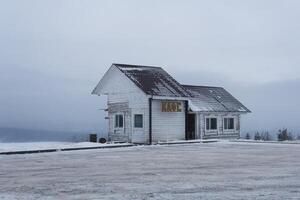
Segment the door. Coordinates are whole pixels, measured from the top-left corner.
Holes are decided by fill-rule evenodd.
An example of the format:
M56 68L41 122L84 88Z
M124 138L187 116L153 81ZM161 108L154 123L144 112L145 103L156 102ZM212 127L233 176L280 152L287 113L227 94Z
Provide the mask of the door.
M115 115L114 113L113 130L113 139L114 141L123 142L128 142L128 137L129 136L125 135L125 114L123 113L116 113Z
M144 119L144 113L140 112L139 112L132 114L132 143L145 143Z
M192 114L188 114L187 117L187 123L186 136L186 140L190 140L195 139L195 127L196 125L195 120L196 118L194 113Z

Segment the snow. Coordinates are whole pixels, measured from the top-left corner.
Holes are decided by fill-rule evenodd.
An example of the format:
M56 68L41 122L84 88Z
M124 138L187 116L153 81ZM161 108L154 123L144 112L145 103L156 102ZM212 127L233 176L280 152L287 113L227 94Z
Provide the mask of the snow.
M121 70L126 71L142 71L147 70L147 69L139 67L120 67Z
M189 106L191 110L195 112L208 111L214 111L216 107L212 107L212 104L207 103L207 101L204 101L199 98L200 99L192 98L190 99L189 100ZM220 106L218 105L217 105L215 106Z
M0 152L20 151L35 150L54 149L72 148L87 147L110 146L115 145L120 145L118 144L103 144L99 143L83 142L74 143L70 142L29 142L27 143L0 143Z
M299 199L300 193L300 145L278 144L223 142L218 143L140 146L112 149L103 149L79 151L35 154L0 156L0 199L8 200L15 199L45 199L49 200L60 199L117 199L121 200L128 199L264 199Z
M300 140L296 140L290 141L289 140L285 141L268 141L260 140L256 140L248 139L250 140L244 139L237 139L235 140L230 140L233 142L244 142L249 144L250 143L264 143L269 144L267 143L283 144L299 144L300 146Z
M200 109L196 106L193 104L191 100L188 100L188 104L191 110L195 112L198 111L200 111Z
M242 107L241 107L237 110L241 112L246 112L246 110Z
M228 140L225 141L220 139L207 139L203 140L199 139L194 139L196 140L180 140L164 141L159 141L158 144L183 144L198 143L202 143L217 142L227 142Z

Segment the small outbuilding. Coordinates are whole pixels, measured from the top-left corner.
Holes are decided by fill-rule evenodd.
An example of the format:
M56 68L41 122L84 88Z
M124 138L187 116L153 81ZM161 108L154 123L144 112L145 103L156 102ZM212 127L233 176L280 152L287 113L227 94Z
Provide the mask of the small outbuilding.
M108 141L139 143L150 144L162 141L202 139L240 138L241 115L251 112L247 108L222 87L183 85L179 83L165 71L161 67L121 64L113 64L105 74L92 92L92 94L108 96L107 108L108 116Z

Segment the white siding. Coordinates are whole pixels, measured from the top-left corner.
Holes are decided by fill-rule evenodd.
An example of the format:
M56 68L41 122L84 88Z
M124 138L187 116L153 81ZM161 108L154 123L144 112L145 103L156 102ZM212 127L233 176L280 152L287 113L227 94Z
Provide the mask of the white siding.
M142 90L135 85L130 79L117 68L114 66L112 66L101 80L97 86L95 92L95 93L100 94L104 94L108 95L108 103L112 103L129 102L129 107L132 108L137 108L146 107L148 104L147 97Z
M114 66L112 66L98 84L96 88L95 93L100 94L104 94L108 95L108 106L118 103L128 104L128 109L119 111L113 110L108 113L109 121L109 134L110 138L117 138L117 140L125 140L125 139L129 142L144 143L148 142L148 132L149 128L148 123L149 120L148 115L148 98L141 89L136 86L130 79L117 68ZM118 113L124 114L124 125L123 134L118 130L114 128L114 115ZM144 122L143 128L135 129L133 126L133 118L134 114L143 114Z
M185 138L185 108L184 101L180 101L182 102L182 111L180 112L162 112L161 109L161 100L153 100L152 105L152 136L153 142L163 141L178 140L184 140Z
M200 136L200 138L202 134L202 139L217 138L238 138L240 134L240 114L234 113L200 113L197 115L200 115L198 123L200 125L198 125ZM206 118L210 118L212 117L216 117L217 119L217 130L206 130ZM224 130L224 128L223 119L226 117L234 118L234 129L232 130Z
M149 143L149 105L148 96L139 88L124 74L120 70L114 66L112 66L98 84L93 93L98 95L103 94L108 95L108 102L109 110L108 114L109 120L109 137L113 140L119 140L137 143ZM152 102L152 142L179 140L185 140L185 104L183 99L178 100L182 103L182 112L161 112L161 99L154 99ZM240 131L240 117L239 113L210 113L198 112L196 115L196 139L201 138L203 139L214 138L239 137ZM205 117L217 117L218 123L218 127L216 131L209 132L205 130ZM234 117L235 125L235 130L223 131L223 117ZM119 113L124 115L124 128L121 130L117 130L114 126L114 115ZM134 128L134 114L143 114L143 128Z

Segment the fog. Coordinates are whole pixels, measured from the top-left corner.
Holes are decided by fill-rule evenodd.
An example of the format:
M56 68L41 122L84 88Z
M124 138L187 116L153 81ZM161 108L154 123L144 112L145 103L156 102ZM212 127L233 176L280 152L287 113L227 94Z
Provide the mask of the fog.
M242 118L242 131L269 130L275 131L280 128L286 127L297 132L300 128L299 122L300 100L300 59L299 55L300 47L299 1L254 0L240 1L138 1L86 1L70 0L22 1L0 1L0 127L8 127L57 131L106 132L105 112L100 109L106 107L106 97L91 96L91 91L113 62L161 66L181 83L203 85L223 86L253 112Z

